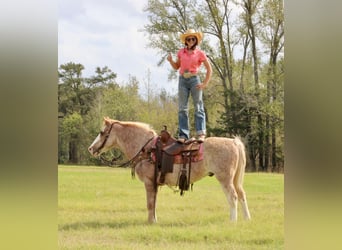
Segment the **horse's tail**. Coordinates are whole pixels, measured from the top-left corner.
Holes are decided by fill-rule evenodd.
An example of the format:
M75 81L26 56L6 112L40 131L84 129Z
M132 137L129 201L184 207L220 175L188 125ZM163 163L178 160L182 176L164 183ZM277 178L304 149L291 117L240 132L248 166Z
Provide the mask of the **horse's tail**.
M245 171L246 163L246 156L245 147L243 143L239 137L235 137L234 139L234 143L238 148L238 154L239 152L238 158L237 165L238 163L236 174L234 178L234 186L239 187L241 187L243 184L244 175Z

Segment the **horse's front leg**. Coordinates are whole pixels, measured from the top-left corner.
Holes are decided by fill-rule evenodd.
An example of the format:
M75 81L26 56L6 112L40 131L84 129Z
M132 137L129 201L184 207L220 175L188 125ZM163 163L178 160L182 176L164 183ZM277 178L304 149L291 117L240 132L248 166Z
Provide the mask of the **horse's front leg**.
M157 190L154 187L153 181L148 179L149 180L145 180L144 185L145 183L146 195L147 204L148 214L148 222L151 223L155 223L157 222L156 209Z
M156 212L156 208L157 188L155 191L154 182L154 165L152 164L147 160L143 160L139 162L138 162L135 168L135 170L140 180L144 183L146 192L146 196L148 213L148 222L151 223L156 223L157 221Z

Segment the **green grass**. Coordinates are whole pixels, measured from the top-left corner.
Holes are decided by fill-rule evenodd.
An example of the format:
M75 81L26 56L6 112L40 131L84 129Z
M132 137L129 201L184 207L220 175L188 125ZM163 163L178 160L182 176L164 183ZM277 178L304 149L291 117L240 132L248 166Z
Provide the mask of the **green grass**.
M247 173L244 180L250 212L252 217L252 221L243 221L242 212L239 205L238 223L229 222L229 209L227 201L215 177L208 177L196 183L192 192L187 192L182 197L167 187L162 187L158 195L157 208L158 224L148 225L147 216L145 192L143 183L138 180L131 180L130 169L116 169L99 167L59 166L58 171L58 249L195 249L284 249L284 176L279 174L253 173Z

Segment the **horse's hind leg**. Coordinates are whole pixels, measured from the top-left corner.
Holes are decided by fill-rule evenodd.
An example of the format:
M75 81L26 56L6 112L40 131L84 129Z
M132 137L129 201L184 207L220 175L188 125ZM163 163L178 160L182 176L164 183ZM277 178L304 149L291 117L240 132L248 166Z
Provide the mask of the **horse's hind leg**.
M224 182L219 180L221 184L223 190L225 194L229 204L230 208L230 220L232 221L236 221L237 219L237 204L238 196L234 186L232 180L226 181Z
M246 196L245 192L242 186L236 186L236 189L238 196L239 201L242 207L244 218L247 220L251 219L250 213L248 207Z

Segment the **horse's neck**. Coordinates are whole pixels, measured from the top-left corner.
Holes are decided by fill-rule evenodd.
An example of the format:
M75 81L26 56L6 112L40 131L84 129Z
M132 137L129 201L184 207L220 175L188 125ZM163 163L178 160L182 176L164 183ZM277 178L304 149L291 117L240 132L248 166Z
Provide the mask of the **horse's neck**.
M147 131L141 128L139 128L127 127L121 134L120 132L120 137L118 143L121 150L122 150L126 157L131 158L135 156L142 148L147 142L149 139L153 137L155 133L152 131Z

